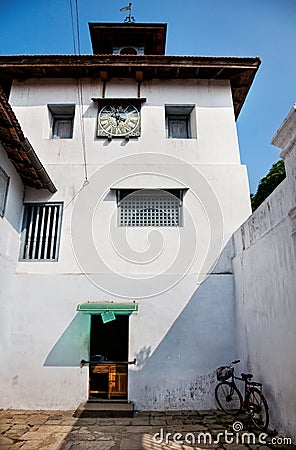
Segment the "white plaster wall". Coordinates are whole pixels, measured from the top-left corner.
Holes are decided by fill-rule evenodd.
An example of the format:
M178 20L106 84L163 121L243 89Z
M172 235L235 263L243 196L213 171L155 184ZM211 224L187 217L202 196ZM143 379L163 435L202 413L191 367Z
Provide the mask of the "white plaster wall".
M233 338L234 326L233 282L230 261L233 249L228 245L211 275L211 269L232 234L250 214L249 194L246 170L240 163L230 87L227 81L166 82L162 81L146 82L141 86L141 96L148 98L142 109L142 136L135 140L100 140L95 137L97 109L91 98L101 96L101 83L97 80L83 80L83 118L85 126L89 183L84 187L84 170L78 105L76 109L73 140L51 140L47 103L78 103L77 92L73 80L28 80L24 82L14 82L10 101L23 129L58 189L55 195L27 188L24 201L62 201L64 205L59 262L18 262L10 295L12 299L8 313L12 318L5 357L16 355L19 364L9 358L5 377L2 407L27 408L74 408L87 397L88 369L79 367L80 360L89 356L89 317L75 313L78 304L88 301L139 301L139 311L130 317L130 359L137 358L138 366L130 369L129 397L138 409L185 409L213 407L214 368L236 357ZM114 187L189 188L184 198L184 227L154 231L147 229L132 229L121 235L113 220L116 209ZM197 138L186 140L166 140L164 105L166 104L195 103ZM107 97L136 97L137 84L115 79L107 85ZM128 257L147 257L144 264L136 264L118 256L110 244L111 238L117 245L117 250L122 250L125 242L129 248ZM154 251L157 257L148 259ZM77 238L75 246L70 237Z
M295 323L296 312L295 295L296 290L295 253L291 236L291 223L288 213L291 207L288 181L284 180L277 188L240 228L234 235L235 249L235 257L233 261L236 300L235 307L236 337L238 345L237 353L243 363L238 367L243 371L251 371L254 375L254 380L263 382L265 394L270 407L270 425L283 435L294 437L296 428L295 413L296 398L295 394L296 362L295 344L296 340Z
M23 185L15 169L9 160L5 151L0 143L0 165L9 177L9 185L4 216L0 218L0 358L3 363L1 371L0 403L3 403L5 392L10 381L8 364L11 359L11 329L13 321L13 310L11 306L13 299L13 289L15 278L15 273L19 252L19 248L20 240L19 235L21 220L24 189Z
M24 195L24 187L13 165L9 160L5 151L0 143L0 165L9 177L9 183L4 216L0 218L0 268L1 270L0 275L1 279L0 288L0 294L3 301L1 304L5 305L8 300L4 301L9 291L7 288L15 272L19 253L20 238L19 235L21 223L23 199Z
M141 89L141 97L147 98L142 107L142 131L140 139L131 139L128 143L121 139L113 139L110 143L106 139L96 138L97 104L92 98L101 98L102 86L101 81L94 79L86 79L82 81L83 91L83 108L82 115L84 120L87 146L87 160L89 164L103 164L113 159L126 154L151 152L168 154L181 158L190 163L215 164L239 164L240 160L230 85L228 81L187 80L177 81L158 80L143 83ZM79 164L83 162L82 155L79 101L76 81L70 80L48 79L34 80L14 81L10 98L10 102L26 134L44 163L61 164ZM167 139L165 131L165 104L196 104L196 119L197 139ZM50 125L47 104L75 103L76 107L73 139L67 140L51 139ZM137 82L116 79L107 83L106 98L137 98Z
M216 275L209 277L202 285L198 285L194 276L188 276L171 291L154 298L139 300L139 312L131 314L130 323L129 359L137 358L137 365L129 370L129 399L133 401L136 409L189 409L214 407L215 368L236 356L233 337L234 300L232 275ZM27 409L73 409L88 398L88 367L79 368L80 360L89 356L89 340L90 316L75 312L77 304L90 299L98 301L117 301L110 295L101 293L83 277L55 275L41 275L29 276L17 274L14 281L10 304L13 319L10 324L5 357L5 372L2 381L4 388L1 397L1 407Z

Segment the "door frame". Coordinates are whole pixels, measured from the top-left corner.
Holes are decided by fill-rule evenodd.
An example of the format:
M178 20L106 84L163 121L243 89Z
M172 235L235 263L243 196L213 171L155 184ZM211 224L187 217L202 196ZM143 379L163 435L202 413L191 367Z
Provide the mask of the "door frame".
M90 302L82 303L77 306L77 310L83 314L93 315L97 315L108 312L112 312L116 315L130 315L138 311L138 303L134 302L127 302L123 303L119 302ZM90 316L89 325L89 336L88 357L88 361L90 358L91 331L91 323L92 321ZM88 398L90 398L90 369L89 367L88 378ZM127 401L128 399L128 369L127 367ZM128 333L129 333L128 337L130 337L130 321L129 326ZM128 358L129 356L129 348L128 350ZM135 364L135 358L133 363Z
M126 333L124 333L126 343L123 347L126 354L125 359L115 361L117 355L111 355L111 360L102 361L94 365L91 362L91 357L95 350L91 351L92 341L92 337L95 338L93 334L93 326L96 326L96 322L93 320L93 316L98 316L99 314L90 315L89 349L90 361L89 365L88 392L88 399L92 398L92 395L95 395L95 391L90 390L93 387L91 377L99 374L107 376L107 390L105 391L101 390L101 394L107 394L107 399L101 396L101 399L110 400L112 396L119 398L117 399L128 400L128 367L129 343L130 329L129 315L125 314L115 314L115 320L113 320L116 329L116 320L118 320L118 316L125 316L127 320L124 325ZM104 337L104 322L102 322L101 332ZM111 335L117 330L113 329L112 328ZM124 395L119 393L124 391ZM108 334L110 338L110 329ZM99 398L99 390L97 394Z

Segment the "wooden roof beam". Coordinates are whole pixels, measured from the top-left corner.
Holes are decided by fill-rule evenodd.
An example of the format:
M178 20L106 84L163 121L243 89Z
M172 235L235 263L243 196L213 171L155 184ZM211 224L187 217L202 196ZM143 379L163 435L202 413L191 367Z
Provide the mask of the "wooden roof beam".
M144 78L144 72L141 70L136 70L136 81L138 82L142 82Z
M224 67L222 68L215 73L211 78L211 79L215 79L223 73L224 69Z
M100 73L100 77L102 82L106 82L109 81L109 75L107 70L101 70Z

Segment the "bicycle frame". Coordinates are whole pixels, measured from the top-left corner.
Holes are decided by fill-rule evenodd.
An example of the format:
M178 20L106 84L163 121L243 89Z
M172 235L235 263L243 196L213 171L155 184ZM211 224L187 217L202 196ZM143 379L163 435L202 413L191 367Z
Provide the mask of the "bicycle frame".
M231 363L230 367L232 368L232 372L231 381L227 380L230 385L238 390L241 406L245 411L246 407L246 401L247 395L251 388L252 387L256 387L260 388L260 392L262 389L262 383L254 382L247 380L249 379L244 379L241 377L236 376L234 373L234 368ZM244 384L244 388L243 393L242 395L241 391L234 380L242 381Z

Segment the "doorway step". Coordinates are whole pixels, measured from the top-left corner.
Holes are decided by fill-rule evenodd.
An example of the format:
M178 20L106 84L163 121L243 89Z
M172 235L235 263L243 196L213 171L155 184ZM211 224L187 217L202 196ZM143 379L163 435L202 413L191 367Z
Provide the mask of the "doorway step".
M74 417L86 418L90 417L97 418L106 418L129 417L134 417L134 406L133 402L118 400L104 401L95 399L97 400L89 400L86 402L81 403L75 412Z

